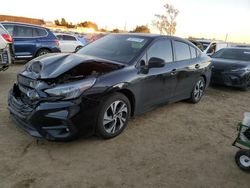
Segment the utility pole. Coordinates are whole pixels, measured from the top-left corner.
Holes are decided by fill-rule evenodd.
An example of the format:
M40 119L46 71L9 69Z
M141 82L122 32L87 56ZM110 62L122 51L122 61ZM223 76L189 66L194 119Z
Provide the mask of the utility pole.
M228 32L226 35L225 42L227 42L228 34Z
M124 29L125 32L127 28L127 22L125 22Z

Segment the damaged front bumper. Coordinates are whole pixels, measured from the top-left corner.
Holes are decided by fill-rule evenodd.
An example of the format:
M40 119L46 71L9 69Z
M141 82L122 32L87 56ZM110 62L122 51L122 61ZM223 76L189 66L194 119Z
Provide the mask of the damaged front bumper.
M68 101L64 101L42 102L34 106L29 105L24 103L21 98L16 97L15 89L11 89L9 93L8 100L8 107L12 118L17 125L31 135L35 137L44 138L48 140L57 141L64 141L71 140L75 138L80 135L93 135L95 128L95 122L97 114L96 115L98 105L98 101L91 100L83 97L78 99Z

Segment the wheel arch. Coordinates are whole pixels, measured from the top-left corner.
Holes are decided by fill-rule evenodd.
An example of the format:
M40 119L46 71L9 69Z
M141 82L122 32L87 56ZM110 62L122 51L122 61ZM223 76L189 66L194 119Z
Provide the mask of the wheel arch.
M115 91L121 93L127 97L130 103L131 107L131 116L134 116L135 108L135 97L132 91L128 89L122 89Z
M201 77L204 79L205 83L206 87L207 86L207 82L208 84L206 75L202 74Z
M38 57L37 56L39 52L39 51L44 50L48 50L51 54L52 50L50 48L46 47L41 47L37 49L34 55L34 57Z

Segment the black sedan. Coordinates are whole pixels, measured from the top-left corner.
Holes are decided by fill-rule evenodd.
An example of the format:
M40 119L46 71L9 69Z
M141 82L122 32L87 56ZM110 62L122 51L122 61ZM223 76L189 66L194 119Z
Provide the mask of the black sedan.
M181 38L157 35L137 34L110 34L84 47L75 54L48 54L30 61L17 76L17 80L9 94L8 103L11 116L17 125L35 137L43 137L49 140L71 140L81 135L91 135L96 134L103 138L111 138L116 136L124 130L130 117L150 110L158 105L188 99L194 103L199 102L203 95L205 88L209 85L211 73L211 65L210 58L202 53L198 48L191 43Z
M212 57L212 61L213 67L212 72L212 76L211 80L212 84L219 84L233 87L237 87L243 90L249 90L250 88L250 48L240 48L236 47L234 48L226 48L222 49L215 53Z

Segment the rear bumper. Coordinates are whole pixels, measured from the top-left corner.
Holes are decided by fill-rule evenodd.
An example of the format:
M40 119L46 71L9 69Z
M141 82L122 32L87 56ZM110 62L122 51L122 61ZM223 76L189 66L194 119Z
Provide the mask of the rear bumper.
M216 84L228 86L233 87L237 87L241 88L246 86L246 72L238 73L229 73L221 71L222 72L217 71L213 71L212 73L211 82L212 84Z
M95 122L97 114L96 112L97 102L86 100L78 99L70 101L47 102L43 102L36 106L32 107L27 104L23 103L21 99L16 98L11 89L8 98L8 106L10 113L11 117L17 125L32 136L37 137L44 138L48 140L55 141L66 141L71 140L75 138L80 135L93 135L95 128Z

